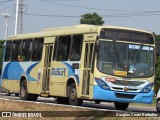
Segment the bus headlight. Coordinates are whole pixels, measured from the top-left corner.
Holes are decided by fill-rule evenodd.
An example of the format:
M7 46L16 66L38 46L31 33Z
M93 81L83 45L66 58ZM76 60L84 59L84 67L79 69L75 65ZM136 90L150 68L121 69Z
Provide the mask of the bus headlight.
M153 83L150 83L144 87L141 91L142 92L146 93L150 92L153 86Z
M95 78L95 80L99 87L106 90L110 90L110 89L106 82L105 83L102 79L98 78Z

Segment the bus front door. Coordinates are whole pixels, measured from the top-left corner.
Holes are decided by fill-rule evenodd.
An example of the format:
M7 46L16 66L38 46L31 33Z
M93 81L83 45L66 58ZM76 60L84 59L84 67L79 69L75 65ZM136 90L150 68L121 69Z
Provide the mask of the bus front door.
M91 42L85 42L85 52L84 56L85 54L84 59L83 76L82 91L82 95L86 97L89 96L90 81L91 75L92 60L93 54L94 42L90 41Z
M42 87L43 93L49 93L49 87L50 79L51 65L51 60L52 54L53 44L49 43L51 44L48 43L46 44L45 45L45 53L44 62L43 77Z

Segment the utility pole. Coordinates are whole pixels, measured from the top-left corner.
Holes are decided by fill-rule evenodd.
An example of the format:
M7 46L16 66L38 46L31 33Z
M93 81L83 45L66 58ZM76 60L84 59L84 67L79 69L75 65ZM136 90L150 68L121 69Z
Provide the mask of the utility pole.
M16 5L16 13L15 26L15 35L17 35L17 31L18 23L18 18L19 6L19 0L17 0Z
M22 9L24 9L23 0L17 0L16 3L16 13L15 26L15 35L20 34L23 32L23 14L24 10Z
M7 39L8 35L8 19L11 15L8 13L3 13L2 16L3 14L3 18L4 16L6 20L5 21L5 41Z

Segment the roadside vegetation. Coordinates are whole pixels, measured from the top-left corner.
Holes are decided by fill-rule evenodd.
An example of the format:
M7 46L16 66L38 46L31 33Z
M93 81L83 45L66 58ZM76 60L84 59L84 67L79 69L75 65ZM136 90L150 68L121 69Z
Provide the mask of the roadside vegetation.
M156 97L154 97L153 100L152 104L145 104L135 103L131 103L130 106L137 106L150 107L156 107Z

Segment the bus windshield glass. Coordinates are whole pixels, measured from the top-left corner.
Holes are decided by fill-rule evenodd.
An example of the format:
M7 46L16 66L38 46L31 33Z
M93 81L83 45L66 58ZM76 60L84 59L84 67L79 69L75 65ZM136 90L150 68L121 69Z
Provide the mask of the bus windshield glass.
M154 57L154 50L152 46L148 46L141 44L140 45L124 43L109 41L100 41L99 44L100 48L99 46L97 66L98 70L106 74L108 74L118 76L128 77L137 78L142 77L140 78L150 77L153 75L154 69L153 65Z

